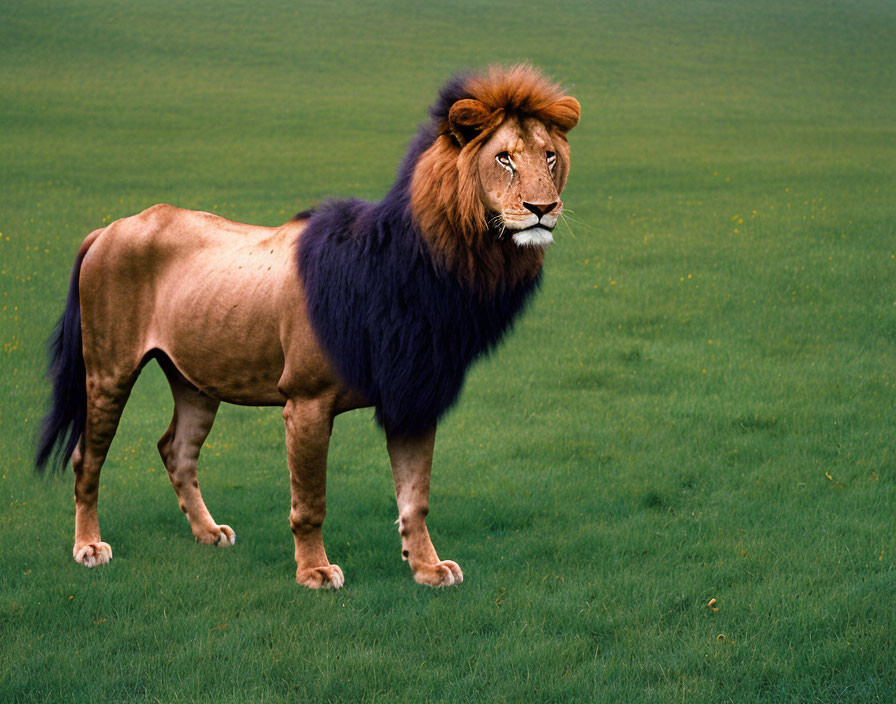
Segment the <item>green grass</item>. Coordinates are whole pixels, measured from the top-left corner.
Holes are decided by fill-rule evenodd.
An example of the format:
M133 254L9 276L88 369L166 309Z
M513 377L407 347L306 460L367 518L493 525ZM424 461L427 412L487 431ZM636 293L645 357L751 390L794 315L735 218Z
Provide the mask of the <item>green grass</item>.
M0 701L314 701L893 702L896 689L896 206L896 42L896 10L891 2L659 2L463 3L437 3L176 3L24 2L0 9L0 278L2 337L0 392ZM464 567L465 584L439 592L415 585L401 557L384 440L366 410L337 419L330 459L327 552L346 570L347 586L338 593L314 593L295 586L281 418L275 409L223 408L203 456L201 483L212 513L239 533L235 550L195 546L154 448L169 419L171 403L161 372L149 366L135 389L103 474L99 517L116 557L111 566L89 571L72 562L72 478L37 480L31 471L32 435L46 403L44 341L63 305L69 270L79 242L90 230L162 200L269 225L327 196L381 197L440 82L457 69L528 58L562 81L583 104L582 124L571 134L574 168L563 200L574 213L548 255L544 289L503 348L472 371L460 404L439 430L430 523L438 550Z

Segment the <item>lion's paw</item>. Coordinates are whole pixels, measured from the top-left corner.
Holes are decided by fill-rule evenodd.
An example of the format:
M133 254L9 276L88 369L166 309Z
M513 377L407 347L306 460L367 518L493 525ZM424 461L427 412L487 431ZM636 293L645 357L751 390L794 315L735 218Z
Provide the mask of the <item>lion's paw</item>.
M463 574L461 569L456 562L449 560L444 560L435 564L429 565L414 565L414 577L415 581L421 584L433 587L451 586L463 582Z
M94 567L108 563L112 560L112 553L110 545L104 542L98 542L94 543L88 543L80 546L76 545L73 550L73 556L75 561L87 567Z
M203 531L195 536L197 541L202 544L215 545L222 547L228 547L234 545L236 540L236 535L232 528L227 525L217 525L212 529Z
M302 585L314 589L326 588L327 589L338 589L342 587L345 581L343 572L339 566L334 564L323 566L297 570L296 581Z

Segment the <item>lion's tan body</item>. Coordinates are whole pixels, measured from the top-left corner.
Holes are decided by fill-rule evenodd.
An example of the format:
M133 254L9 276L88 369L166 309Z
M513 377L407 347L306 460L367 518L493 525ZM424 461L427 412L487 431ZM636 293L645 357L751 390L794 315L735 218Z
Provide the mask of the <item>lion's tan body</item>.
M93 565L111 559L111 547L100 541L95 506L86 479L95 473L84 469L104 456L130 389L147 357L157 356L169 380L175 403L174 419L158 446L181 504L198 541L231 546L236 538L229 526L214 523L201 497L195 472L199 451L211 427L219 403L283 406L287 425L308 426L289 433L299 441L290 451L310 476L310 483L294 471L292 521L297 534L297 560L315 567L297 575L308 586L341 585L342 572L327 563L319 533L324 509L319 479L325 470L326 444L334 415L367 404L363 398L340 383L323 354L306 315L304 295L297 270L295 248L305 224L298 220L273 229L237 223L209 214L159 204L135 216L117 221L87 237L79 282L84 360L87 372L88 432L72 460L77 474L75 559ZM302 512L303 504L311 507L310 518ZM317 529L300 525L309 520Z
M343 585L342 570L327 559L321 531L326 509L326 457L334 416L369 403L360 393L344 384L326 356L310 322L296 256L306 222L299 218L275 229L236 223L212 214L159 205L91 233L84 242L78 284L87 399L86 426L74 454L76 521L74 559L90 567L110 561L112 548L101 540L97 512L98 477L130 391L146 359L157 358L166 374L174 397L174 418L157 445L182 508L198 541L226 546L236 541L232 528L214 521L203 501L195 474L200 448L211 429L219 403L283 406L291 487L290 523L294 537L298 582L310 587ZM515 69L480 80L472 94L482 97L455 102L444 130L421 157L412 184L413 217L435 258L457 277L532 280L541 268L543 247L526 245L548 239L562 207L558 196L566 181L569 149L564 136L578 119L578 104L529 69ZM461 582L464 576L455 561L439 560L426 528L435 426L415 438L386 433L395 486L403 554L418 582L438 587ZM492 234L482 218L495 213L520 246L516 248ZM532 106L526 120L502 112L501 100ZM481 288L486 291L502 283L493 279Z
M116 368L131 369L153 350L162 351L190 383L208 395L226 402L247 405L283 405L291 392L311 397L330 392L337 398L345 397L322 355L305 312L304 296L295 261L295 243L305 225L302 221L288 223L276 229L236 223L213 214L157 205L138 215L115 222L96 233L82 264L80 288L86 365L92 368L94 360L117 360ZM104 319L120 321L113 329L96 323Z

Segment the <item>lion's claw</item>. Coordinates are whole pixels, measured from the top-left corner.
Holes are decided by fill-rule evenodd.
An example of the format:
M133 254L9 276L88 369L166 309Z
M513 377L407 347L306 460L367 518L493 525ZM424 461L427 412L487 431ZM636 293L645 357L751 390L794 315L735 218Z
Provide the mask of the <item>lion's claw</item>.
M334 564L305 569L298 569L296 579L299 584L314 589L326 588L327 589L340 589L344 584L345 580L344 575L340 567Z
M449 560L444 560L432 565L416 565L414 571L414 577L415 581L421 584L433 587L451 586L463 582L463 574L461 569L456 562Z
M93 567L105 564L112 560L112 553L110 545L104 542L97 542L85 544L80 547L76 545L73 551L73 556L75 561L87 567Z
M221 524L206 532L195 535L197 542L203 544L214 545L222 547L228 547L234 545L236 540L236 534L230 526Z

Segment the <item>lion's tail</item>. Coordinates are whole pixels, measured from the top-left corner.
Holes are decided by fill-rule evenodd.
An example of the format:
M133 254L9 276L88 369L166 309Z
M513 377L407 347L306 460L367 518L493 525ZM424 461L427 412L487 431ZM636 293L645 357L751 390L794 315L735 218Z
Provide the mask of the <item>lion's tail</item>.
M79 283L82 261L95 237L88 237L78 252L71 276L66 306L48 341L49 355L48 376L54 386L49 410L43 420L38 436L35 467L42 474L51 458L56 469L61 469L70 459L85 429L87 409L86 380L82 343Z

